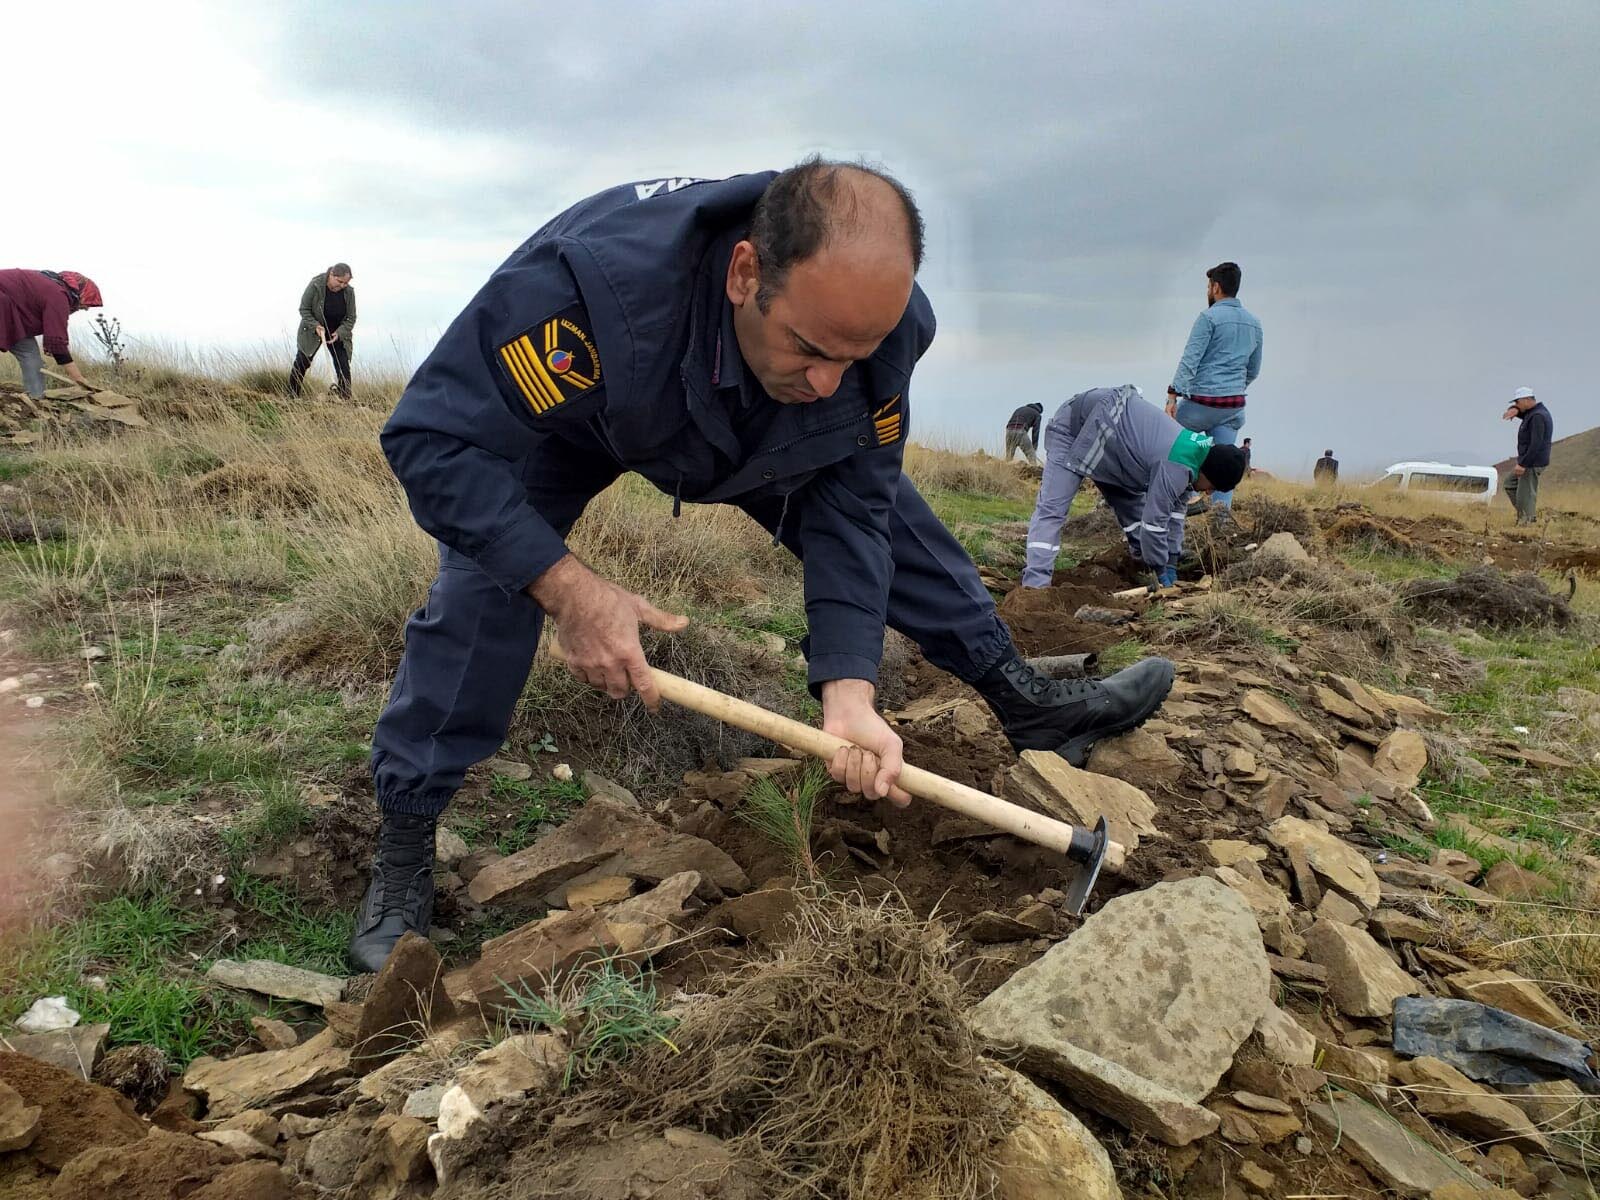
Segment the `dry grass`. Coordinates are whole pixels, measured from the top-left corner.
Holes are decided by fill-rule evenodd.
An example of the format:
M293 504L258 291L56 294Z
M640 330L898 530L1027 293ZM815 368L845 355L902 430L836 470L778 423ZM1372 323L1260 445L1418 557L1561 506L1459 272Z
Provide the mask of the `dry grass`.
M1031 469L1019 460L1008 463L983 451L964 452L912 443L907 447L904 470L919 488L992 495L1020 501L1032 501L1037 489L1038 468Z
M1241 506L1251 497L1261 496L1276 500L1309 503L1322 510L1343 503L1360 504L1382 519L1444 519L1485 535L1502 533L1515 527L1515 511L1503 494L1497 494L1490 504L1456 502L1416 491L1405 493L1348 483L1329 489L1316 489L1284 480L1252 480L1239 492ZM1561 541L1595 541L1600 520L1600 485L1573 485L1542 488L1539 500L1540 520L1534 529L1542 536Z
M1013 1106L984 1068L977 1044L961 1015L961 988L950 971L951 947L940 926L917 921L893 902L864 906L854 899L821 899L804 905L793 940L773 959L757 962L712 985L714 994L688 1008L667 1045L646 1046L621 1067L599 1076L557 1110L538 1099L464 1155L482 1176L462 1192L486 1198L520 1196L614 1129L660 1131L677 1126L722 1138L733 1160L764 1182L763 1194L782 1200L873 1200L893 1196L945 1200L990 1194L992 1154L1014 1123Z

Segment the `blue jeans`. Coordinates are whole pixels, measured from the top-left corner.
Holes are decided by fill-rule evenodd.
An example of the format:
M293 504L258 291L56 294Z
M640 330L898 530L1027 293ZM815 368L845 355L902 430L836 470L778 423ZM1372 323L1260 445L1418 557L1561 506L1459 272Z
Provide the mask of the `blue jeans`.
M1183 427L1192 431L1211 434L1216 444L1237 445L1239 431L1245 423L1245 407L1227 408L1210 406L1182 398L1177 405L1176 418ZM1231 509L1233 493L1217 491L1212 496L1214 502Z
M43 399L45 392L44 377L42 373L42 358L38 342L34 337L28 337L8 348L18 362L22 374L24 389L28 396L35 400Z

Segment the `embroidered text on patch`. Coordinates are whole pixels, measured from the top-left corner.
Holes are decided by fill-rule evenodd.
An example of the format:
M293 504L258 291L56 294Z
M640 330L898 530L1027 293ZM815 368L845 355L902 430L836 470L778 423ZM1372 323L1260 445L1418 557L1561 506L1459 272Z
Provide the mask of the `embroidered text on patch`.
M544 321L499 348L498 352L511 380L536 414L544 414L568 400L597 386L601 379L601 367L596 347L587 332L567 316L556 316Z
M902 414L900 406L901 395L897 394L876 411L873 416L877 439L879 446L891 444L900 437L902 430Z

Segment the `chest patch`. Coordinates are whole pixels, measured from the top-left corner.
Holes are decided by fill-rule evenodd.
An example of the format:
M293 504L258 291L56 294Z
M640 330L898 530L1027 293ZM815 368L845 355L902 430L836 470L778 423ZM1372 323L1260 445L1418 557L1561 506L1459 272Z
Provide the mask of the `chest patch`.
M497 355L509 380L537 415L542 415L571 399L599 386L601 382L601 364L593 339L580 322L584 319L584 311L576 307L539 323L498 348Z
M873 418L878 445L882 446L891 444L899 439L903 430L903 415L901 403L901 395L897 394L873 413Z

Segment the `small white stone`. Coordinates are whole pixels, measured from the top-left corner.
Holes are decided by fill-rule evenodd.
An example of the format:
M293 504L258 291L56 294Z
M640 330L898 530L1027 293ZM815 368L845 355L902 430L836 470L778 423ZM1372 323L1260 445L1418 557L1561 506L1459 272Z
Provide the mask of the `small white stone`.
M573 778L573 769L568 763L559 763L553 769L552 774L555 779L562 782L570 782Z
M86 693L93 694L101 690L101 686L98 682L90 680L81 685L81 690Z
M16 677L8 677L0 680L0 694L5 694L18 689L21 687L21 681Z
M30 709L38 709L43 707L45 700L42 695L34 695L26 698L25 703L26 707Z
M1514 725L1512 728L1513 732L1522 735L1526 735L1531 732L1529 727L1521 725Z
M80 651L79 657L87 661L91 661L100 659L105 657L106 653L105 649L99 646L89 646Z

